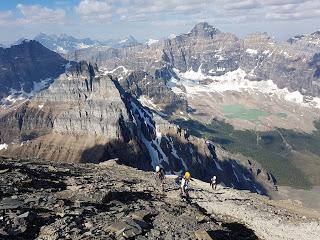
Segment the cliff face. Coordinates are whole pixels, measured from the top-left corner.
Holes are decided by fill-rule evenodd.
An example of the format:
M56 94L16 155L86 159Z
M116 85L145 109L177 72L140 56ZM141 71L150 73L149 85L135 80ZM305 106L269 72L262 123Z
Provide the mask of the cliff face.
M129 127L132 122L128 115L127 110L120 98L119 92L111 80L106 76L97 75L97 68L89 64L83 62L70 68L66 73L61 75L47 90L43 92L33 100L19 107L18 112L14 109L2 113L1 130L1 138L2 142L10 142L14 141L21 144L13 147L12 152L26 156L35 156L41 158L53 160L68 161L97 162L103 158L107 158L124 156L131 153L133 158L133 163L136 159L134 157L136 152L142 152L135 140L134 127ZM144 162L143 156L139 156L140 161ZM14 127L8 129L9 125Z
M9 48L0 48L0 99L8 97L11 94L13 98L23 93L26 95L38 90L38 88L44 88L46 85L65 71L65 65L69 62L64 59L58 54L44 47L39 43L35 41L25 41L18 45L15 45Z

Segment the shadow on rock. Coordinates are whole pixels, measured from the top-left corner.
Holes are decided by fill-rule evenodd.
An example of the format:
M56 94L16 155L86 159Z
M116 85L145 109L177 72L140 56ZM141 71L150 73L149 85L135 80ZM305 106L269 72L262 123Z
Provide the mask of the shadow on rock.
M127 143L119 140L114 140L104 145L96 145L93 147L85 150L82 154L80 161L82 163L98 163L117 158L119 159L119 163L123 164L140 169L145 170L152 170L152 167L150 161L141 150L140 151L141 146Z
M255 235L254 231L248 228L244 225L239 223L224 223L223 222L222 227L226 228L226 230L222 230L210 231L208 232L210 236L214 239L225 240L258 240L259 238Z

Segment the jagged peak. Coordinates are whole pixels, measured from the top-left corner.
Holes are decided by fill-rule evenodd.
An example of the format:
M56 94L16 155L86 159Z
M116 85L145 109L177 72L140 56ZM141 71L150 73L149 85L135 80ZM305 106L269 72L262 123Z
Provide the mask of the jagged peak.
M207 37L212 38L215 34L220 33L220 30L210 25L206 22L201 22L197 24L192 28L190 34L197 37L209 38Z
M71 64L71 66L67 69L66 74L69 75L88 75L92 77L94 77L96 76L98 72L98 68L96 64L93 64L89 62L85 61L81 61L76 63L75 62Z
M318 31L312 33L311 35L313 36L320 37L320 30L316 30Z

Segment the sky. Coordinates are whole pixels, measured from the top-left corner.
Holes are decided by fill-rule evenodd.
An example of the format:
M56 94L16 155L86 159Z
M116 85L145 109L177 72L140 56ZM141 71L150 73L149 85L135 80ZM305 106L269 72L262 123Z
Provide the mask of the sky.
M64 33L80 38L88 37L99 40L124 38L130 34L141 41L151 38L156 39L167 37L171 34L177 34L187 32L197 23L205 21L225 32L231 32L241 37L253 32L266 32L280 40L285 40L296 35L315 32L320 29L320 0L50 0L0 0L0 42L8 44L22 38L32 38L39 33L54 34L60 34Z

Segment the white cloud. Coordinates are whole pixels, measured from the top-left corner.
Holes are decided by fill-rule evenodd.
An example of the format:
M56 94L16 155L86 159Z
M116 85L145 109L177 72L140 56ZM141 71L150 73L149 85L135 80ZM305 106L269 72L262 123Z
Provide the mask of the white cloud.
M313 18L320 18L320 1L302 1L298 3L296 1L292 0L291 3L285 4L284 5L272 6L268 12L266 14L265 18L268 20L299 20Z
M256 0L240 0L236 1L232 0L225 0L223 1L218 1L221 7L227 9L241 10L246 9L244 10L251 9L260 8L262 5L260 1Z
M29 24L48 23L62 23L64 20L66 15L64 10L62 9L52 9L38 5L29 5L19 4L18 3L17 8L20 12L22 16L22 18L17 18L17 23L24 24Z
M84 20L92 22L96 22L107 21L111 20L112 16L112 4L111 6L112 1L90 0L81 0L78 6L75 7L75 10L78 15Z
M234 23L267 20L283 20L290 19L295 20L312 18L316 18L320 17L319 11L320 7L320 0L210 0L173 0L169 1L159 0L117 0L121 3L114 7L122 20L133 21L159 21L176 20L178 19L191 22L201 19L216 19L216 22ZM291 6L295 6L291 13L287 12L291 10Z

